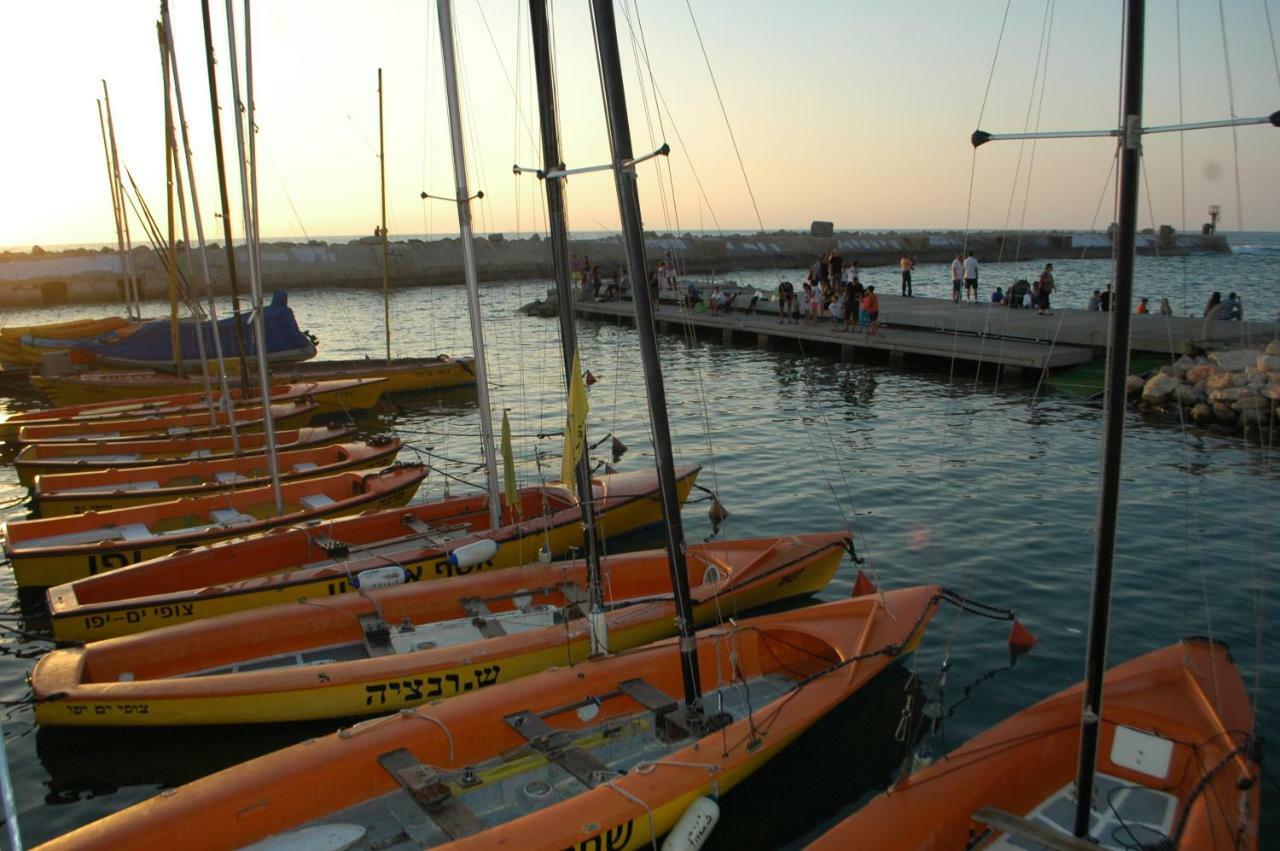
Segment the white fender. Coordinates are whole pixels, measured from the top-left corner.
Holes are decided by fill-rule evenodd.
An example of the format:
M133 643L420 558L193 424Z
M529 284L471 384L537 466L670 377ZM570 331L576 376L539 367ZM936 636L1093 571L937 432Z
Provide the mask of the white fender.
M717 803L709 797L702 796L692 802L665 839L661 847L663 851L698 851L706 842L719 819L720 809Z
M398 585L406 583L407 579L404 569L398 566L393 565L376 568L371 568L359 572L353 579L353 586L358 589L371 589Z
M483 539L458 547L450 552L448 558L449 563L456 567L470 567L484 562L492 558L498 552L498 544L490 539Z

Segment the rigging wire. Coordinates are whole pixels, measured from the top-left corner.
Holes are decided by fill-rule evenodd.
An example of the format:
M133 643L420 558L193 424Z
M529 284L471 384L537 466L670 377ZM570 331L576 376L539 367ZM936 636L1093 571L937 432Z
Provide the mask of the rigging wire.
M1222 0L1218 0L1218 9L1225 70L1230 118L1234 120L1237 116L1235 104L1233 79L1228 44L1224 5ZM1241 184L1239 164L1238 129L1235 125L1231 127L1237 214L1237 228L1244 231Z

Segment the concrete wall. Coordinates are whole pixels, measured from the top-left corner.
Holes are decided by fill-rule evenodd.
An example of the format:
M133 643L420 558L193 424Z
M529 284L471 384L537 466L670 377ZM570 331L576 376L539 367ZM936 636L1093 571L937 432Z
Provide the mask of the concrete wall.
M895 263L904 249L920 262L947 262L959 251L964 238L958 233L836 233L831 237L816 237L794 231L723 236L647 235L647 254L654 264L669 251L685 271L722 273L740 269L808 266L818 255L837 247L848 262L857 259L864 267ZM0 254L0 307L62 303L120 303L123 279L116 254L79 250L60 253ZM262 269L265 289L334 286L381 288L381 250L376 238L367 237L347 243L269 243L262 246ZM1039 232L1014 234L969 234L966 245L985 263L1017 254L1026 259L1111 255L1111 243L1104 233ZM462 283L461 245L459 239L392 241L388 253L389 285L399 287ZM549 243L536 237L521 239L480 238L476 241L479 276L485 281L552 277ZM606 275L624 262L623 246L617 237L571 241L570 251L601 265ZM168 280L158 257L147 248L134 249L133 266L147 297L165 298ZM1229 250L1224 237L1192 234L1160 247L1161 254ZM229 293L226 252L212 247L206 252L217 292ZM236 268L242 294L248 291L245 249L237 248ZM1139 236L1138 252L1151 254L1156 248L1154 236Z

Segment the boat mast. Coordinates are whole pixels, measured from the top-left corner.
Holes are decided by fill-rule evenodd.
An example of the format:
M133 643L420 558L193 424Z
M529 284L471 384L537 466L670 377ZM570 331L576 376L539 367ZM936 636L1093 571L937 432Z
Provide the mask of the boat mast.
M213 394L207 352L204 340L203 325L198 299L190 292L186 300L191 313L197 352L200 364L203 390L211 429L217 429L217 409ZM188 282L192 274L192 253L183 180L176 135L172 120L169 124L169 155L173 162L173 166L179 218L181 225ZM176 67L171 51L173 43L169 31L168 0L161 0L161 20L157 25L157 31L161 44L161 54L164 65L166 91L177 84ZM183 121L179 112L179 124Z
M242 398L248 398L249 388L247 360L240 311L240 304L230 214L221 131L220 110L217 93L215 64L209 6L209 0L201 0L204 35L205 39L207 73L209 84L215 154L218 177L225 247L236 344L240 367L240 383Z
M379 137L379 150L381 209L380 242L381 246L381 266L384 302L384 321L387 365L390 366L392 361L389 301L388 266L388 244L386 206L385 167L382 69L378 68Z
M107 139L106 123L101 100L97 100L97 104L108 179L112 200L118 248L118 256L122 280L125 286L124 296L128 318L135 318L133 301L131 297L132 289L130 278L127 268L121 221L121 208L117 191L117 187L113 174L113 164L109 145Z
M206 242L201 218L191 150L188 126L186 120L175 49L167 2L163 2L161 9L167 43L178 115L178 122L181 132L188 186L190 191L192 210L200 255L202 279L205 286L208 309L208 320L216 362L223 407L225 411L234 454L238 456L241 451L233 402L226 373L226 364L220 336L211 274L209 269ZM203 341L203 332L198 325L197 341Z
M242 208L249 266L257 368L263 413L264 439L275 507L278 515L283 515L284 509L276 452L274 423L270 408L271 396L267 368L267 353L263 299L257 248L258 238L256 207L256 170L250 186L250 172L245 152L245 126L239 115L241 101L232 0L226 0L227 29L236 134L242 197ZM253 133L252 114L252 102L250 2L245 0L244 5L246 45L246 85L249 108L246 116L251 138Z
M564 170L560 158L558 124L548 20L547 0L529 0L536 83L538 97L551 249L555 273L559 322L567 389L579 378L574 372L578 346L572 311L572 285L570 279L568 235L565 211L563 174L553 176L553 172ZM593 655L607 652L607 627L603 609L602 580L594 511L592 479L584 424L583 447L576 471L576 481L581 509L589 580L589 620Z
M113 117L109 99L108 87L104 78L102 82L103 90L103 101L105 106L116 197L120 210L120 221L123 227L124 245L124 261L126 272L126 295L133 308L133 315L141 321L142 315L138 282L133 269L131 240L126 209L124 202L125 198L119 163L118 152L114 132Z
M612 0L590 0L602 83L610 146L628 267L637 318L637 333L640 343L667 540L668 562L675 599L686 708L698 710L701 699L696 643L686 564L685 543L676 484L667 409L645 261L644 240L638 197L625 95Z
M501 524L500 481L497 468L484 348L482 321L473 238L470 204L456 70L452 18L451 0L438 0L438 16L456 183L456 199L463 255L465 277L469 301L470 322L474 348L475 373L481 422L482 447L488 482L490 523L496 530Z
M1109 313L1110 327L1106 369L1101 477L1096 525L1095 558L1076 789L1075 836L1084 838L1088 832L1093 799L1094 779L1102 710L1102 689L1106 663L1123 439L1126 412L1125 401L1138 204L1141 137L1145 0L1126 0L1119 194L1119 217L1116 238L1115 286Z
M169 66L166 41L162 31L162 24L156 23L163 77L165 140L167 230L166 252L168 257L168 292L170 311L170 335L174 372L179 377L183 377L183 362L179 329L178 304L177 260L175 224L174 171L172 140L173 123L170 81L168 71Z

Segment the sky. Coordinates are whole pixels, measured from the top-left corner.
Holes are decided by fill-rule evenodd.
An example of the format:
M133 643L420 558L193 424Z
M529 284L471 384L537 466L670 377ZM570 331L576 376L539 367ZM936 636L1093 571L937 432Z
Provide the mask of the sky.
M805 229L816 218L846 229L1105 228L1111 218L1113 141L1106 139L992 143L975 152L968 139L978 122L988 131L1100 129L1116 125L1121 19L1119 0L792 0L619 0L615 3L635 152L672 145L667 161L640 166L642 211L648 230ZM388 218L392 238L458 231L452 203L420 200L420 192L451 196L454 188L435 4L430 0L256 0L252 14L261 234L267 238L315 239L372 232L379 219L377 70L383 68ZM108 82L121 163L133 173L154 215L164 222L164 96L155 28L159 0L5 2L0 16L0 247L115 242L114 222L95 102ZM512 175L512 164L540 164L526 4L519 0L456 0L455 15L471 190L486 193L475 209L477 231L546 232L537 178ZM1264 115L1280 110L1280 63L1275 59L1280 0L1148 0L1145 125ZM1257 126L1148 137L1140 222L1198 229L1210 204L1221 204L1226 229L1280 230L1280 129ZM609 155L587 0L552 0L563 159L571 167L601 164ZM174 0L171 11L202 219L211 240L221 236L200 3ZM608 172L569 180L569 227L578 232L617 230L617 206ZM242 232L224 3L214 0L212 14L234 227ZM243 0L235 0L238 38L243 51Z

